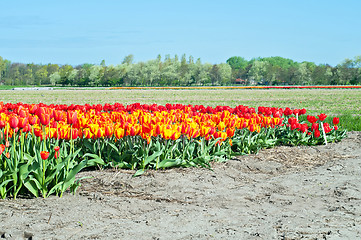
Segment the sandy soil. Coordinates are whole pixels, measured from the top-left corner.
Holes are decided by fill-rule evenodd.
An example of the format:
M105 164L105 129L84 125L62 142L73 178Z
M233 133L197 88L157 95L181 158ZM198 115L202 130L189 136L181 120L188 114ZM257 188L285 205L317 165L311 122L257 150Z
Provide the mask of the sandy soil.
M81 172L80 176L90 176L94 178L84 180L76 195L66 194L63 198L0 200L0 238L9 239L302 239L361 239L361 132L349 132L348 138L339 143L315 147L281 147L261 151L258 155L242 156L224 163L213 164L213 171L205 169L173 169L159 172L149 171L139 178L132 178L132 172L109 170L105 171Z

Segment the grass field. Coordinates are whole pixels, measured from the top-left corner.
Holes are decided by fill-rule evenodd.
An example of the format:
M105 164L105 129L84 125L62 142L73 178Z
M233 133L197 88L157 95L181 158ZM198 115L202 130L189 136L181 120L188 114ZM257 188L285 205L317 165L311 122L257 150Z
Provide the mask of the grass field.
M261 89L253 90L241 89L221 90L214 90L64 90L42 91L22 91L4 90L0 91L0 101L15 103L19 102L28 103L37 103L42 102L48 104L99 104L120 102L125 105L137 102L147 104L157 103L163 105L167 103L175 103L211 106L224 105L228 105L232 107L239 105L254 107L262 106L273 107L307 108L307 114L314 114L325 113L331 116L336 116L340 117L340 126L350 130L354 130L361 131L361 89L271 89L265 90Z

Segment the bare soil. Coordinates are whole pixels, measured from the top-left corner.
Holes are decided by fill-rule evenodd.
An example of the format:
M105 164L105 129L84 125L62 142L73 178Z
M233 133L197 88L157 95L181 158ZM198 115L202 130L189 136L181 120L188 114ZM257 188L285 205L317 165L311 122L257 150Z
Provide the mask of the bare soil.
M143 176L132 178L133 171L111 170L82 172L78 176L89 176L93 178L83 180L82 185L75 195L68 193L61 198L53 196L46 199L13 199L0 200L0 238L9 239L302 239L361 239L361 132L349 132L347 138L338 143L314 147L281 147L263 150L257 155L240 156L226 162L213 164L212 170L198 168L182 169L173 169L162 171L148 171Z

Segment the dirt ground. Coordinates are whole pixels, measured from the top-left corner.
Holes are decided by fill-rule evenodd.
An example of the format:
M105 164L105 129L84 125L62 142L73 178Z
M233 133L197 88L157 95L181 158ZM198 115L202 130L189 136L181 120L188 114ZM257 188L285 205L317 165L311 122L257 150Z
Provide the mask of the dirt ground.
M174 169L163 171L149 171L141 177L132 178L133 172L121 170L82 172L79 176L92 176L93 178L84 180L76 195L66 194L61 198L35 199L0 200L0 238L7 239L361 239L361 132L349 132L348 137L340 143L314 147L280 147L273 149L262 150L259 154L238 157L227 162L214 164L213 171L205 169Z

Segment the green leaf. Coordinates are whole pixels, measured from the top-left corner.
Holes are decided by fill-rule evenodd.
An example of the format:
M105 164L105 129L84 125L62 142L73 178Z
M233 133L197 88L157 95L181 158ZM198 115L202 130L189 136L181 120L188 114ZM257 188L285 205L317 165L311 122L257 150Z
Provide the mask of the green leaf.
M95 154L88 153L83 156L84 157L91 157L91 159L88 159L87 166L105 165L105 163L99 156Z
M29 171L29 165L30 164L26 163L27 164L23 163L19 165L21 165L19 168L19 177L21 181L22 181L27 178L28 174L29 175L31 171L31 168Z
M13 179L9 179L5 181L3 181L0 185L0 190L4 185L5 187L8 183L13 181Z
M140 175L144 174L145 170L144 169L141 169L137 170L135 174L134 173L133 177L141 176Z
M68 187L74 183L75 179L75 175L80 171L87 165L87 161L85 160L82 161L72 169L71 170L68 174L62 186L62 192L67 191L65 190L69 188Z
M64 183L62 181L58 183L50 189L46 196L47 197L48 197L57 190L59 190L57 189L61 190L61 185Z
M95 150L94 144L90 144L92 143L88 140L84 140L83 142L84 146L90 150L90 151L94 152Z
M151 156L146 157L145 161L144 162L144 166L148 165L148 164L154 160L156 158L163 154L163 150L153 153Z
M119 150L113 143L108 142L107 144L113 148L117 153Z
M39 195L38 189L39 191L41 188L40 184L36 179L32 177L33 178L27 179L24 181L24 186L36 197L40 196Z
M167 168L179 166L181 162L180 159L166 159L162 161L158 164L159 169L160 168Z

